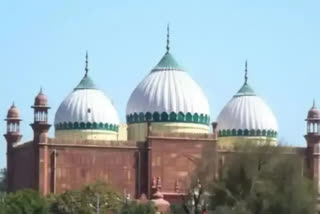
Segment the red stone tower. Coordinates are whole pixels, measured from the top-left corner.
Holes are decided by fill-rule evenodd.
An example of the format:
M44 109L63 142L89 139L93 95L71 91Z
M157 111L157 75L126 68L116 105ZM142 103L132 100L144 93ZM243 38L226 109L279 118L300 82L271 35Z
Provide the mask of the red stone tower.
M48 131L51 126L48 122L48 111L50 108L48 105L48 101L47 97L43 93L41 88L39 94L35 97L35 101L32 107L34 110L34 121L31 125L34 133L33 144L34 144L35 166L34 174L35 178L34 188L44 195L48 193L48 183L47 185L48 179L48 145L47 147L48 139Z
M308 115L306 120L307 122L307 133L305 136L307 143L306 157L309 170L309 174L310 178L314 180L316 186L318 191L320 190L319 180L320 176L319 177L320 169L319 171L320 163L319 165L320 157L320 111L316 106L314 101L313 104L312 108L308 111Z
M37 143L45 142L48 137L48 131L51 125L48 124L48 109L51 109L48 105L48 101L47 97L43 93L41 88L39 94L35 97L35 101L33 106L32 107L34 110L34 123L30 125L33 129L34 133L34 141Z
M8 111L7 116L8 117L4 120L7 122L7 131L5 135L3 136L6 138L7 144L7 173L8 179L7 177L8 185L8 190L6 190L10 192L13 190L13 186L12 182L14 177L14 170L13 157L12 152L13 154L13 149L20 141L22 137L20 133L20 122L21 120L19 114L19 110L15 105L14 102Z

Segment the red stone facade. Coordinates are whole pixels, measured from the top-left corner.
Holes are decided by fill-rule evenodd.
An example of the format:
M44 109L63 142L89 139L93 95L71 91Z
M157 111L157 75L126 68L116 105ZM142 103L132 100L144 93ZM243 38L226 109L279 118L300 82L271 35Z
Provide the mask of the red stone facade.
M150 135L146 142L79 141L70 143L44 137L39 137L35 134L35 140L13 147L8 155L8 170L12 172L12 182L9 186L9 191L14 191L25 188L33 188L39 191L43 194L56 193L60 193L70 189L76 189L86 184L94 183L98 180L110 183L115 186L118 191L129 194L133 197L139 197L144 193L151 198L151 184L152 178L157 177L161 178L162 182L162 191L165 197L171 198L180 197L180 193L185 191L190 183L189 179L196 166L196 162L201 158L202 150L205 146L210 146L215 147L216 139L214 135L199 135L183 134L172 136L164 136ZM47 129L44 129L44 133L47 133ZM176 187L179 183L179 189Z
M181 200L181 194L185 193L189 186L195 169L203 153L207 152L214 160L215 166L210 170L215 177L218 173L219 169L223 167L224 157L233 152L217 147L217 135L215 131L216 124L213 125L213 134L172 134L162 135L152 132L152 127L148 126L148 135L145 142L121 141L65 141L49 138L48 133L50 126L47 121L47 111L50 107L44 102L34 106L35 112L34 122L31 126L34 132L34 139L21 145L20 141L21 137L19 126L20 124L19 113L14 105L10 108L15 110L15 114L8 114L7 121L7 133L4 135L7 141L7 155L8 187L10 192L26 188L32 188L45 195L51 193L60 193L72 189L78 189L84 185L100 181L112 184L120 193L128 194L136 199L145 194L149 199L154 193L152 184L155 178L158 184L157 189L161 189L161 192L165 199L172 202ZM319 128L317 132L308 132L306 136L307 148L293 148L293 154L299 154L303 163L308 168L304 171L315 181L318 187L320 152L320 119L318 120Z

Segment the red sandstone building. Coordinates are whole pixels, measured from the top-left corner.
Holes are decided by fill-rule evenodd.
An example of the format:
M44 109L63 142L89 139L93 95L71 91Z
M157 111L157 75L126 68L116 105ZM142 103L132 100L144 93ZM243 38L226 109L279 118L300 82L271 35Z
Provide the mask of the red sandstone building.
M25 188L32 188L44 194L58 193L100 180L116 186L118 190L137 198L145 193L150 199L155 177L161 182L161 192L167 200L174 200L187 190L194 170L203 152L204 148L214 156L218 165L222 163L225 154L229 153L230 145L239 142L247 141L276 143L278 126L274 115L265 102L258 96L248 84L247 71L247 65L245 71L245 81L243 85L222 110L210 132L209 102L199 87L175 60L169 51L169 36L168 34L167 52L156 66L136 88L129 99L127 107L127 124L120 124L117 113L109 98L96 86L88 74L88 61L86 60L85 75L79 84L65 99L57 110L54 123L55 137L49 137L48 132L51 126L48 121L48 115L50 107L47 98L42 91L36 96L33 106L34 112L34 120L31 125L34 135L33 139L27 142L20 142L22 135L19 130L21 119L17 107L13 104L7 113L7 132L5 136L7 143L7 163L9 192ZM311 177L318 185L319 177L320 129L320 112L314 105L308 113L307 121L306 148L293 148L294 153L300 154L301 160L305 162Z

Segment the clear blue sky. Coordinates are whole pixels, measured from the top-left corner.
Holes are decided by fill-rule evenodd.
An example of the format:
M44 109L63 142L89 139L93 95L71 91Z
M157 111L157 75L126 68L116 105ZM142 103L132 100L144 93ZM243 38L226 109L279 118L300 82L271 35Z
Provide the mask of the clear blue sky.
M249 59L249 83L268 103L278 119L280 139L284 139L288 144L304 146L305 118L314 98L320 102L320 0L303 1L299 0L240 1L236 0L222 1L210 0L206 1L164 0L107 1L57 0L53 1L11 0L1 0L0 5L0 71L1 75L0 94L1 118L5 118L7 110L14 99L19 108L23 119L22 125L23 141L30 140L32 136L32 131L29 125L33 119L31 107L41 85L48 96L51 107L49 122L53 123L54 114L59 104L80 80L84 73L84 52L89 49L89 58L90 74L95 81L112 99L118 111L122 121L125 121L125 110L127 101L133 89L160 59L165 51L166 24L170 21L171 29L171 51L179 63L184 66L202 88L209 100L211 111L211 118L215 119L221 109L243 83L244 60ZM5 141L3 137L0 144L0 167L5 166ZM5 122L0 121L1 132L5 133Z

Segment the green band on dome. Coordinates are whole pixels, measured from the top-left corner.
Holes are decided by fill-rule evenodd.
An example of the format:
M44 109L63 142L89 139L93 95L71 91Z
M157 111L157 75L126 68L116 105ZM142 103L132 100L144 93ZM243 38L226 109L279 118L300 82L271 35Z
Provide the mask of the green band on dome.
M165 112L160 113L158 112L151 113L149 112L145 113L141 112L142 113L137 113L131 114L126 116L127 122L129 124L135 123L156 122L176 122L191 123L209 125L210 120L210 116L208 115L201 114L195 113L194 114L188 113L185 114L181 112L178 113L172 112L169 114Z
M118 132L119 130L119 126L114 124L102 123L95 123L86 122L88 123L80 122L81 123L75 122L74 123L68 122L70 123L65 122L63 123L55 124L55 129L58 130L104 130Z
M256 129L258 130L251 129L253 130L243 129L245 130L239 129L238 130L234 129L230 130L229 128L228 130L222 129L224 130L219 130L219 137L225 137L242 136L251 136L264 137L277 138L277 131L272 130L268 130L262 129L264 130Z

